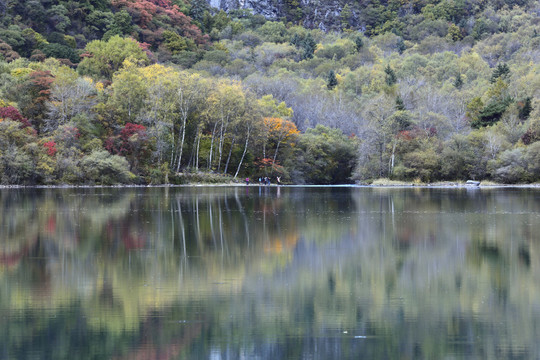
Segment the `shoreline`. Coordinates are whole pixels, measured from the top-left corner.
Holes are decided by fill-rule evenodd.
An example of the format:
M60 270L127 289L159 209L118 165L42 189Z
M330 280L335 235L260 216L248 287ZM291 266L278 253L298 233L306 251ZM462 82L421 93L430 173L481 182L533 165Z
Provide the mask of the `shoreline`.
M178 184L136 185L123 184L111 185L0 185L0 190L11 189L58 189L113 188L177 188L200 187L291 187L303 187L320 188L324 187L345 188L433 188L456 189L480 189L503 188L540 188L540 183L524 184L496 184L490 183L483 185L470 185L463 183L441 183L419 184L409 183L389 184L335 184L331 185L289 184L272 184L268 185L236 183L193 183L191 184Z

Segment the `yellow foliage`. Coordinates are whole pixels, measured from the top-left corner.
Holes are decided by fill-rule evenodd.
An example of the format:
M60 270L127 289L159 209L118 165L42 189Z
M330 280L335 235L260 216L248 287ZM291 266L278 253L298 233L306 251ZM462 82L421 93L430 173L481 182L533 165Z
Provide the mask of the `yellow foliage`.
M11 71L11 75L18 78L28 76L33 70L29 68L16 68Z
M95 87L98 92L100 93L104 91L104 86L103 82L98 82Z

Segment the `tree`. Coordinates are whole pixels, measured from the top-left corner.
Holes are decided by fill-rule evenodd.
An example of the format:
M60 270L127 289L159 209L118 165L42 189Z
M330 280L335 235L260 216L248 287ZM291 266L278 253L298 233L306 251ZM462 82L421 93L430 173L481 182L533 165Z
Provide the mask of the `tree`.
M112 37L107 41L96 40L89 43L85 48L86 52L83 56L84 58L79 64L78 69L81 74L86 75L94 76L98 78L112 79L113 74L120 69L125 60L128 59L133 62L137 62L148 63L148 57L137 41L127 38L123 38L117 35Z
M510 73L510 69L509 67L506 63L501 63L503 64L498 64L496 68L493 71L492 75L489 82L494 83L499 79L505 80L509 75Z
M87 180L94 183L101 184L129 183L133 181L135 177L129 170L129 165L127 160L123 157L116 155L112 155L108 152L104 150L96 151L85 157L81 162L81 167Z
M309 32L301 42L301 46L303 50L302 57L302 59L312 59L317 45L315 41Z
M275 145L275 150L272 162L275 163L277 158L280 145L284 143L293 144L300 132L294 124L290 121L279 118L264 118L264 130L268 135L268 140L272 141Z
M217 160L217 168L218 172L221 168L221 164L225 140L229 135L228 130L231 125L234 128L236 124L242 117L246 110L246 101L245 94L239 82L220 81L216 85L214 90L210 94L207 101L209 105L206 110L206 114L210 127L213 123L211 142L211 146L209 156L209 169L213 164L214 160ZM217 153L217 159L213 156L215 137L217 136L218 142L216 147Z
M66 67L63 67L58 70L57 76L51 86L51 94L49 100L46 105L48 110L48 116L45 120L44 131L53 131L61 125L65 124L71 120L75 115L83 113L89 113L91 109L96 103L95 97L96 93L93 83L90 78L79 78L76 72Z
M455 88L459 89L458 90L462 88L463 84L463 78L461 74L458 74L458 75L455 80L453 84Z
M402 111L406 110L403 100L400 95L396 99L396 110L398 111Z
M127 122L134 122L138 117L147 95L147 84L139 67L129 59L125 59L121 69L114 74L111 87L111 94L108 100L112 106L122 117Z
M368 100L364 105L362 114L367 123L362 129L362 133L358 135L361 140L359 151L358 165L355 171L357 178L366 179L388 176L392 168L393 160L391 154L387 154L387 148L391 142L395 141L395 136L401 128L395 122L396 117L391 116L395 113L395 100L382 94ZM395 150L395 146L391 147Z
M188 117L195 111L200 108L206 99L206 96L208 87L206 82L197 74L190 74L186 72L180 72L176 82L176 104L177 110L180 116L180 124L178 124L179 132L177 149L176 172L180 170L182 159L187 126ZM197 123L197 128L200 126Z
M294 178L296 183L304 181L310 184L343 184L351 182L351 178L352 172L356 164L357 140L355 137L346 137L341 130L329 128L318 124L315 128L309 129L303 134L299 136L298 147L295 153L295 170L300 173Z
M346 29L350 27L350 19L352 16L352 12L348 3L346 3L340 13L341 26L342 30Z
M527 120L529 117L533 109L532 104L532 97L528 97L523 101L519 103L518 102L519 115L518 115L521 120Z
M396 84L397 80L397 79L396 75L394 71L390 66L391 65L387 65L384 70L385 74L386 74L385 79L386 84L389 86Z
M327 81L326 85L329 90L331 90L335 88L335 85L336 87L338 83L335 72L332 70L331 69L328 73L327 77Z
M361 36L357 36L354 41L355 41L355 48L356 52L360 52L364 45L364 43Z
M399 37L397 42L396 47L400 56L406 50L406 46L404 42L403 38Z

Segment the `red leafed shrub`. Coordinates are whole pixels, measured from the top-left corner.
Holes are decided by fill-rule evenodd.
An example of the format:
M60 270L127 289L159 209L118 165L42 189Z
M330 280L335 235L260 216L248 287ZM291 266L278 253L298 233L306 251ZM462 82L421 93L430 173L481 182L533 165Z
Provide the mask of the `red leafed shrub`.
M9 107L0 108L0 119L10 119L14 121L17 121L21 123L21 128L31 127L31 125L28 119L24 118L16 108L12 106L7 106Z
M105 147L111 154L125 155L132 154L142 147L147 140L146 126L131 123L127 123L117 136L108 138L105 143ZM132 137L136 134L136 138Z
M125 156L130 164L130 169L136 169L139 163L145 161L149 148L149 144L148 137L145 126L131 123L127 123L121 130L118 135L109 137L105 142L105 148L112 154Z
M132 135L136 134L140 137L146 137L146 127L142 125L130 123L127 123L121 131L120 133L120 137L121 137L123 141L127 141Z
M50 71L35 71L30 74L30 80L37 93L37 97L33 100L36 102L43 102L49 100L50 94L51 93L50 86L54 81L54 77Z
M55 156L55 155L57 151L56 147L56 143L54 141L50 141L43 144L44 146L47 150L47 155L51 156L51 157Z
M258 168L260 173L270 173L274 174L283 175L285 172L284 168L276 162L272 161L274 160L269 158L264 158L255 162L255 164Z

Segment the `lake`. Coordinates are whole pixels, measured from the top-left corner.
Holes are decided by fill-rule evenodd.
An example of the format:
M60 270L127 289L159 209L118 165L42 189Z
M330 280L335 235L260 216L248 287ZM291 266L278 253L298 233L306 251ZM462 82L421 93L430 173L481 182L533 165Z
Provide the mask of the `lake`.
M395 188L238 186L232 187L24 189L0 189L0 359L423 359L530 359L540 357L540 188Z

